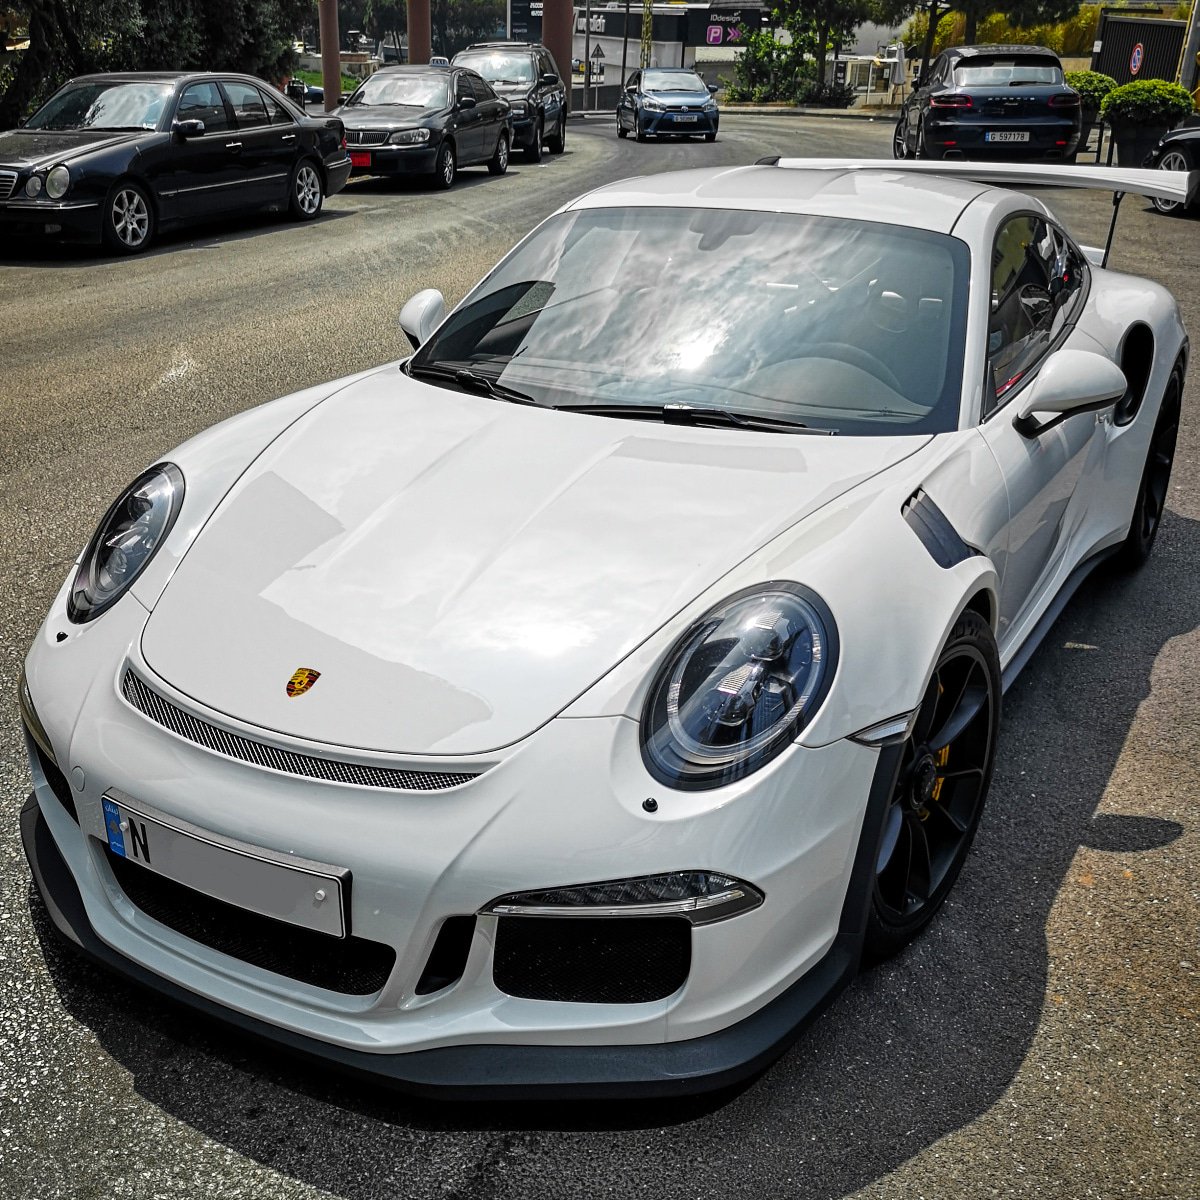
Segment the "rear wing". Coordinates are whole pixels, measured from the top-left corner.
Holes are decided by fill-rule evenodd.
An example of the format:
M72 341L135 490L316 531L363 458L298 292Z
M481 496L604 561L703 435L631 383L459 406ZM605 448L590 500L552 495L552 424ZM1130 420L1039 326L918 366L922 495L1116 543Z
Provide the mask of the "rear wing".
M1152 169L1088 166L1064 163L982 163L958 160L948 161L869 159L807 159L774 157L758 159L758 164L801 170L852 171L867 170L937 175L991 185L1015 185L1023 187L1069 187L1108 191L1113 194L1113 212L1105 246L1097 266L1106 267L1111 250L1120 203L1126 193L1189 204L1200 198L1200 170L1187 172Z

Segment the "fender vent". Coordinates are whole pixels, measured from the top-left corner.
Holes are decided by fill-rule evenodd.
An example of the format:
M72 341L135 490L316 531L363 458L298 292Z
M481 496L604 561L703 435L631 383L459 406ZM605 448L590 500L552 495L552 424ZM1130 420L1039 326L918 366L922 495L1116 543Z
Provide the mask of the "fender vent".
M941 568L948 569L980 552L963 541L944 514L923 490L918 489L901 508L902 517L919 538L933 559Z
M217 753L254 765L293 775L364 787L417 791L445 790L470 782L479 772L448 773L380 767L301 754L237 735L200 719L173 704L150 688L130 670L126 670L120 689L124 698L147 718L183 738Z

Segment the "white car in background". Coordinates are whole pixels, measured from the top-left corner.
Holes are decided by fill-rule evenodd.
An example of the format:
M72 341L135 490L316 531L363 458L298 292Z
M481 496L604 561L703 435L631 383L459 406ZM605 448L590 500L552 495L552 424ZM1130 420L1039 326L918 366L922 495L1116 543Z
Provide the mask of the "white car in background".
M109 508L37 635L20 688L35 787L21 820L34 877L56 927L86 953L147 985L296 1051L421 1092L600 1095L704 1090L743 1078L776 1056L861 963L897 951L935 915L967 858L992 771L1002 692L1087 571L1107 556L1134 568L1151 552L1167 493L1189 346L1174 299L1156 283L1104 270L1034 197L995 183L1075 184L1186 200L1189 179L1169 172L912 163L786 161L629 180L588 193L537 227L446 317L439 293L419 293L401 314L416 355L261 406L197 436L146 470Z

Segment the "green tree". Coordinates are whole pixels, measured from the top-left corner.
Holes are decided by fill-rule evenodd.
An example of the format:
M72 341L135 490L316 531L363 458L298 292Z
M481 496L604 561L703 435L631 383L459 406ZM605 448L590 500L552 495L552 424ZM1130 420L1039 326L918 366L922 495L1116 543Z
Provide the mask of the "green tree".
M504 25L506 14L505 0L431 0L431 26L433 53L450 57L473 42L492 39Z

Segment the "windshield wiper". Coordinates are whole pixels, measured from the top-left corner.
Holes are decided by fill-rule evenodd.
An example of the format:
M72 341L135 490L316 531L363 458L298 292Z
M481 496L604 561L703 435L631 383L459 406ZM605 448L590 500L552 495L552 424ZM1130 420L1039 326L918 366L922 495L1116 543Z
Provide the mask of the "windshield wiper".
M428 364L406 367L406 373L413 378L447 382L456 384L464 390L519 404L536 405L538 401L526 394L499 384L493 378L466 368L455 368Z
M776 432L836 435L837 429L814 429L801 422L781 417L743 413L722 408L693 406L685 404L672 403L663 405L588 404L555 406L557 410L621 418L660 420L666 424L697 426L724 426Z

